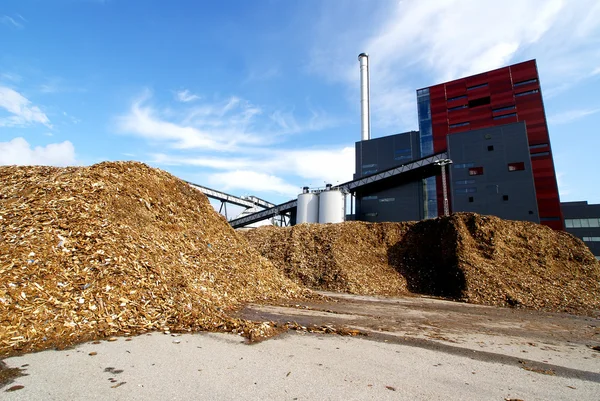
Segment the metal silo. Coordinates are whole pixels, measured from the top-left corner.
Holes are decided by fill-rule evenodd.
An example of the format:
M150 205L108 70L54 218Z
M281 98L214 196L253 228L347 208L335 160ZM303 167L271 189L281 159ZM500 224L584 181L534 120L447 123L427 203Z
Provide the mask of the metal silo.
M319 198L317 194L309 192L309 187L303 187L303 193L298 195L297 204L297 224L306 223L315 223L319 222Z
M318 223L337 223L345 221L345 194L341 191L337 189L332 189L332 184L327 184L326 189L319 194L319 208Z

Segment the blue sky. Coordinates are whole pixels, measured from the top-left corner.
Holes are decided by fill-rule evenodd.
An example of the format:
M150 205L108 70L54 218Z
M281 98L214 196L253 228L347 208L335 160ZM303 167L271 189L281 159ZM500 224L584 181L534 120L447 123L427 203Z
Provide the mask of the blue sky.
M0 7L0 164L87 165L107 160L139 160L168 171L181 178L236 195L256 195L277 203L293 198L305 184L314 187L351 180L354 169L354 142L360 139L358 53L369 52L371 67L372 128L374 138L417 128L415 89L525 60L537 58L562 202L581 199L600 204L600 183L596 159L600 143L600 1L525 0L496 2L472 0L419 1L313 0L202 1L114 0L2 0Z

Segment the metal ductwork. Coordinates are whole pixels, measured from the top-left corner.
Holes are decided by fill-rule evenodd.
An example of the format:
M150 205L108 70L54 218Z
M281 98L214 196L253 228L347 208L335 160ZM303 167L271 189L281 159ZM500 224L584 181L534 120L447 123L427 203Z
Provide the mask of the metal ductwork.
M361 93L361 140L371 140L370 123L370 90L368 58L368 54L362 52L358 57L360 64Z

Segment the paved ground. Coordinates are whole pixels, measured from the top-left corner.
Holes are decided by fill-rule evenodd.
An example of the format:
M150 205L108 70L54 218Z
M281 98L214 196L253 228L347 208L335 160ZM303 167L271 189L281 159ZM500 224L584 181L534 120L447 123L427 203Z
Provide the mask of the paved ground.
M303 304L289 308L266 306L250 306L241 313L245 316L280 321L295 321L305 325L357 327L368 333L367 337L346 337L295 332L249 346L238 336L223 334L193 334L174 337L158 333L96 344L88 343L65 351L48 351L5 359L7 368L20 368L27 376L18 377L0 390L2 400L78 400L99 399L132 400L162 399L183 400L195 399L306 400L320 399L499 400L511 399L534 400L600 400L600 353L589 346L600 345L600 323L597 319L459 304L424 298L372 298L335 295L340 302Z

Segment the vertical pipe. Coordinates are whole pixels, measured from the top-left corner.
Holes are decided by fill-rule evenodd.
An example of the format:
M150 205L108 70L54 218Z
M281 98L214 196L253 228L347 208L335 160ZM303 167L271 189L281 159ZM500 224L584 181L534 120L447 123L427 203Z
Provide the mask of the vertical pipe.
M361 93L361 140L371 140L370 127L370 85L369 78L368 55L365 53L361 53L358 57L360 64Z
M449 214L449 207L447 191L446 174L445 169L446 171L446 164L441 164L442 174L443 197L444 216L448 216Z

